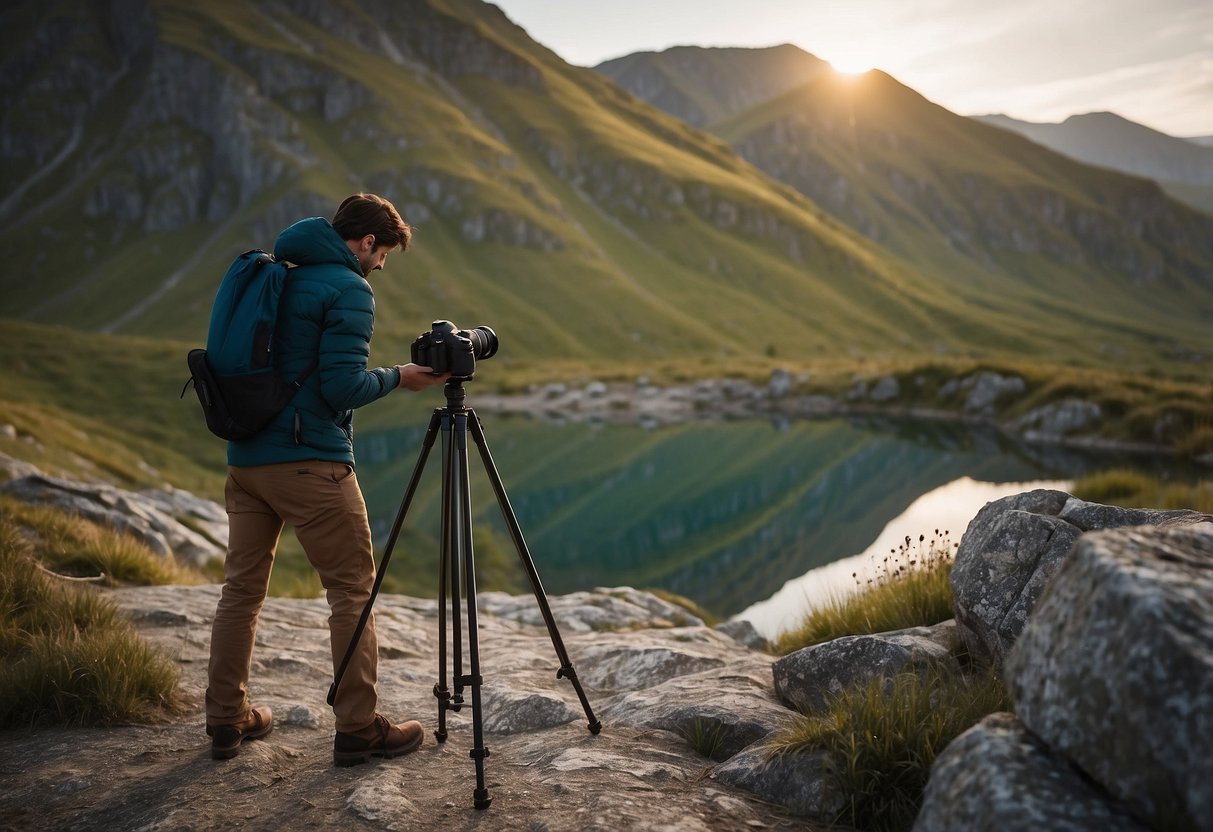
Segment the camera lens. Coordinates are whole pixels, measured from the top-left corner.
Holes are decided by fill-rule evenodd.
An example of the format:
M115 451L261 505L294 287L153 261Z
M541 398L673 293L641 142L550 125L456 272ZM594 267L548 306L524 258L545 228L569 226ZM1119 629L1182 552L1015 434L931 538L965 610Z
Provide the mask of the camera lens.
M471 341L474 355L477 359L487 359L495 355L498 349L498 338L494 331L488 326L480 326L459 333Z

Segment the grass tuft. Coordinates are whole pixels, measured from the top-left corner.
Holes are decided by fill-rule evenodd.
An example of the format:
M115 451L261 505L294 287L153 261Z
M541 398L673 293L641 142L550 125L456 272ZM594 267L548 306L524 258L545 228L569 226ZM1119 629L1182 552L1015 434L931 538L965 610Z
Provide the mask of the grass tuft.
M182 566L172 559L160 556L134 537L53 507L33 505L5 497L0 499L0 508L33 539L37 558L51 571L73 577L104 577L106 582L139 585L198 584L206 581L198 571Z
M94 587L68 585L48 575L38 563L36 542L5 504L0 510L0 727L55 723L78 724L110 724L153 719L180 706L179 671L175 664L141 640L113 603L99 594Z
M730 737L722 724L714 720L695 719L689 726L682 730L682 735L692 749L705 758L719 761L724 758L722 754Z
M869 830L908 830L917 815L933 761L953 739L991 713L1010 709L1011 703L1002 679L992 670L975 676L936 671L921 677L915 673L902 674L891 680L880 678L840 693L823 714L798 716L796 723L769 743L771 755L802 753L819 750L827 752L827 771L846 798L846 805L837 821L848 827Z
M864 578L853 572L859 591L846 597L834 599L810 611L798 626L779 635L775 643L776 653L783 654L848 635L870 634L938 623L953 618L952 595L949 579L956 545L951 543L948 530L936 530L930 539L921 534L917 540L907 536L899 547L893 549L877 563L874 577Z

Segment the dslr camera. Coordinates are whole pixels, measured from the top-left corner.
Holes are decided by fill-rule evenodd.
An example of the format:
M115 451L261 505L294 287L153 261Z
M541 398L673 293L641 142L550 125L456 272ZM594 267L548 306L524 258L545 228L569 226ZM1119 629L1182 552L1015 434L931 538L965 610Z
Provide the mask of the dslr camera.
M480 326L467 330L460 330L451 321L439 320L433 322L431 330L420 335L411 343L411 361L416 364L431 367L435 374L451 373L453 380L472 380L474 373L476 359L486 359L495 355L498 349L498 337L489 326Z

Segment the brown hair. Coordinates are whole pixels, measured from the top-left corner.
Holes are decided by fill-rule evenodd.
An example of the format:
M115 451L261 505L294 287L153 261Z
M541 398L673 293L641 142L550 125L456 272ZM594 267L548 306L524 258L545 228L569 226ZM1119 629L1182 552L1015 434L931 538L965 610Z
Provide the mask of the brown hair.
M391 202L377 195L358 193L347 198L340 204L332 221L333 228L346 240L358 240L369 234L374 235L376 247L399 247L404 251L408 248L412 234L412 228L401 216Z

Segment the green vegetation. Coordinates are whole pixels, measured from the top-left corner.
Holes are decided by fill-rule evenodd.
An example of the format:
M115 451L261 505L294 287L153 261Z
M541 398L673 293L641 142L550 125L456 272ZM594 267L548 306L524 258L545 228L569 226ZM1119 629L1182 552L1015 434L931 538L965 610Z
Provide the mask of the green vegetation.
M721 753L724 749L728 740L728 733L718 721L695 719L682 733L683 737L691 748L702 756L711 760L719 761Z
M1089 501L1135 508L1146 507L1161 509L1188 509L1213 514L1213 478L1206 477L1194 482L1165 481L1155 476L1129 469L1112 469L1103 472L1082 477L1075 484L1072 490L1075 496Z
M195 571L158 556L135 538L52 507L31 505L6 497L0 497L0 509L11 522L24 529L33 537L39 561L52 572L71 577L95 577L111 584L155 585L160 584L196 584L202 582L202 576Z
M907 536L903 543L883 558L872 578L861 579L858 573L854 573L860 591L839 599L835 599L809 611L800 625L780 634L775 643L776 652L783 654L848 635L870 634L934 624L953 618L952 593L949 580L955 546L949 540L948 533L936 530L930 541L922 534L916 542Z
M108 724L157 719L182 707L177 665L140 639L115 605L90 586L78 586L48 574L42 564L45 557L53 562L64 554L54 547L76 533L91 541L91 550L104 564L130 564L133 554L125 544L117 557L107 557L105 535L72 528L72 522L38 512L18 514L7 501L0 507L0 727L49 723Z
M869 684L842 692L823 713L800 715L795 726L771 741L771 754L826 752L826 766L847 802L837 821L849 828L869 830L909 830L919 810L932 763L950 741L991 713L1010 709L1011 705L1004 683L996 673L986 671L972 676L934 672L921 676L911 673L888 680L876 679Z
M1010 709L1010 703L1002 678L993 670L968 667L967 656L960 656L964 673L940 669L879 679L840 692L822 713L802 713L792 727L770 740L771 754L824 752L828 772L847 801L837 822L863 830L909 830L918 811L933 760L951 740L992 712ZM952 617L952 594L949 581L954 549L946 532L936 531L929 540L922 534L916 541L909 537L878 563L875 576L867 581L856 574L858 593L809 612L801 626L779 636L776 647L781 654L843 636L883 632L939 623Z
M383 48L351 48L344 29L316 19L276 18L249 1L209 4L156 0L140 55L119 54L97 9L48 7L19 14L2 36L21 73L12 79L11 162L0 173L10 219L0 236L0 254L28 266L0 275L6 316L188 342L201 340L216 280L233 255L256 244L265 248L293 212L322 212L355 187L384 191L405 207L419 227L414 250L376 278L377 348L386 359L401 359L413 337L437 316L495 326L503 339L502 369L566 377L575 370L546 363L626 364L696 363L707 372L769 370L775 358L806 366L817 361L901 356L1010 357L1167 373L1206 348L1210 288L1200 280L1213 258L1200 216L1169 202L1144 182L1072 163L1003 132L946 112L878 73L843 86L828 74L744 116L721 135L737 139L776 121L817 124L819 162L791 167L818 172L832 194L845 181L844 208L805 196L746 162L722 140L654 110L591 71L567 65L486 3L421 2L407 20L383 19ZM1152 219L1140 233L1123 233L1129 205L1150 205ZM167 61L191 83L162 88L146 82ZM56 88L56 100L88 114L80 129L36 92ZM30 262L28 240L73 228L73 245L39 246ZM232 130L197 121L196 110L228 107ZM34 147L65 148L61 164L33 165ZM355 1L341 12L373 18ZM417 59L392 60L388 43ZM26 50L49 43L37 60ZM238 91L220 102L214 90Z

